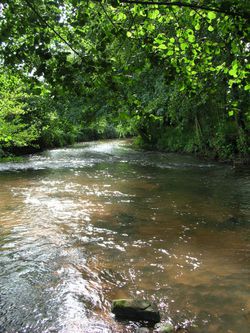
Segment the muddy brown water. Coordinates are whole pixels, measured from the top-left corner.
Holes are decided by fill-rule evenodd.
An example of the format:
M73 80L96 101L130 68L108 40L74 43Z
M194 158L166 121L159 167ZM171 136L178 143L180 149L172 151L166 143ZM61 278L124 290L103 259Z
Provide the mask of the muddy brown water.
M51 150L38 155L29 156L21 163L0 163L0 332L33 332L88 333L135 332L137 324L129 322L117 322L110 311L112 298L135 297L150 299L158 304L163 320L171 320L174 324L189 327L190 331L212 333L250 333L250 233L249 229L250 203L250 172L246 168L236 169L231 166L198 160L194 157L132 150L127 141L105 141L77 145L71 148Z

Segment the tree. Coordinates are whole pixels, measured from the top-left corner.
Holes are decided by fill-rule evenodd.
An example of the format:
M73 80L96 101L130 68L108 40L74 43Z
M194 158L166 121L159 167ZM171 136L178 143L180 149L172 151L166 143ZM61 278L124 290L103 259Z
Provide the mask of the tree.
M249 8L248 1L204 1L118 1L38 0L35 4L29 0L3 1L1 27L2 34L1 53L1 62L3 66L13 68L18 73L34 82L42 82L50 88L47 94L56 103L67 105L63 112L59 112L58 117L66 119L68 123L82 125L71 127L82 133L82 129L92 125L100 119L109 119L106 123L112 122L123 134L136 132L149 143L170 149L177 149L193 151L214 151L216 155L228 157L238 153L247 154L247 134L249 126L248 93L250 89L249 76ZM35 87L30 93L39 97ZM141 85L143 79L145 87ZM179 102L185 100L185 104Z

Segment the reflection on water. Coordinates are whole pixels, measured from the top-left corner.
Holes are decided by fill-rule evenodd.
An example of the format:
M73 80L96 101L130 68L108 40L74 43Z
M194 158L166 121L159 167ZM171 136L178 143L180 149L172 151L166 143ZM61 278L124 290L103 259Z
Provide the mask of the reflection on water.
M52 150L42 154L29 157L23 163L7 163L0 166L0 332L59 332L63 333L100 332L135 332L135 323L117 323L109 312L112 298L127 297L143 297L156 301L160 308L163 319L170 318L176 324L197 326L196 332L219 333L248 333L250 322L250 305L249 290L250 256L249 229L250 175L247 169L235 170L229 166L203 162L192 157L150 152L143 152L132 150L124 140L77 145L73 148Z

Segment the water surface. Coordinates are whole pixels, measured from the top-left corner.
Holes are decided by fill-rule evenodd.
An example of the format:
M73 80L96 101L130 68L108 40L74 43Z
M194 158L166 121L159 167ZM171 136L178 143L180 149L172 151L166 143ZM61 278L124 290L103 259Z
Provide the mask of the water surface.
M126 141L108 141L80 144L70 148L50 150L44 153L27 157L24 162L0 164L0 332L33 332L88 333L135 332L136 323L118 323L110 313L111 299L123 297L139 297L155 301L159 306L163 319L171 319L175 325L189 326L190 331L205 333L250 333L250 234L249 230L250 186L250 173L246 168L235 169L230 166L198 160L194 157L133 150Z

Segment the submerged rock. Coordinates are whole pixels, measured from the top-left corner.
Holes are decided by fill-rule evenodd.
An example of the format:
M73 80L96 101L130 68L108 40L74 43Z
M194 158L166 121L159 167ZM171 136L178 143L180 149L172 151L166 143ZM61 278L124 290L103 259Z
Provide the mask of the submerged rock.
M155 324L154 331L152 332L157 333L174 333L175 331L174 325L170 322L165 322L167 323L160 323L156 325Z
M152 322L156 323L160 321L160 316L159 311L156 305L151 303L150 302L145 300L131 299L116 299L118 300L113 300L112 304L112 308L111 310L116 316L118 318L137 321L145 321Z
M150 330L146 327L141 327L137 329L136 332L137 333L150 333Z

